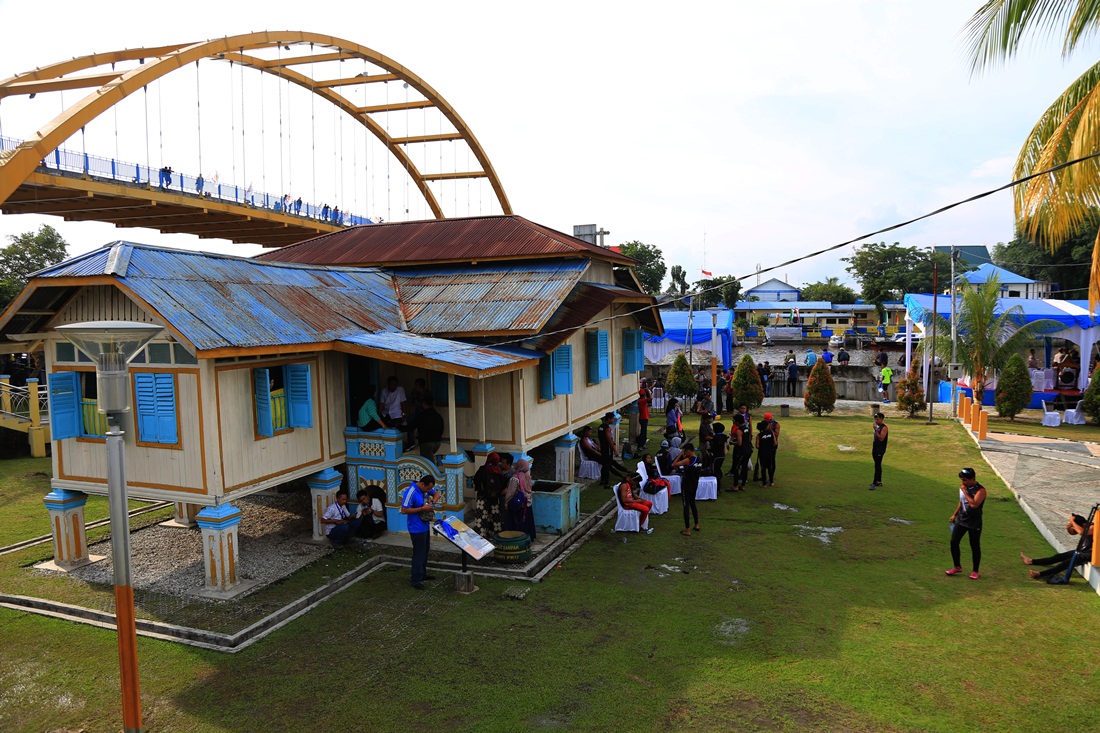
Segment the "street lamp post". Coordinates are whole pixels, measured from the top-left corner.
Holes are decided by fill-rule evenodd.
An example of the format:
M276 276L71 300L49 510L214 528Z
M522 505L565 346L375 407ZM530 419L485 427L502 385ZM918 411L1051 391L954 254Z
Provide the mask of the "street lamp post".
M710 312L712 320L711 351L712 355L711 362L711 377L712 407L715 413L720 413L719 404L719 398L717 388L717 350L718 346L717 331L717 323L718 315L721 309L717 307L707 308Z
M129 410L130 380L127 365L143 347L163 330L160 325L114 321L98 321L59 326L56 330L96 363L98 411L107 416L108 430L106 434L107 462L107 477L115 600L116 629L119 657L123 721L125 733L138 733L142 730L133 589L132 585L127 494L123 437L119 419Z

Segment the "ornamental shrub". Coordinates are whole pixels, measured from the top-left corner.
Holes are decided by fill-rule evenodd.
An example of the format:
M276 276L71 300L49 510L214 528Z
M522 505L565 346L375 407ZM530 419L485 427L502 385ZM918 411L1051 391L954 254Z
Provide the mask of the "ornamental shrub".
M763 403L764 395L763 386L755 362L750 354L745 354L738 364L732 379L731 391L735 408L742 404L746 404L751 411Z
M1014 419L1030 402L1033 395L1033 387L1030 376L1023 359L1019 353L1014 353L1000 374L995 394L995 403L999 416Z
M1083 408L1088 416L1092 417L1095 422L1100 423L1100 365L1098 365L1096 370L1092 374L1091 380L1083 396Z
M674 361L665 384L666 395L688 401L687 406L689 413L692 402L697 391L697 385L684 353L679 353Z
M805 388L804 403L807 410L816 416L820 416L825 413L830 413L834 410L837 398L836 388L829 366L820 358L815 364L811 371Z
M924 411L927 407L921 379L916 369L912 369L896 383L897 397L896 406L899 411L908 412L907 416L911 418Z

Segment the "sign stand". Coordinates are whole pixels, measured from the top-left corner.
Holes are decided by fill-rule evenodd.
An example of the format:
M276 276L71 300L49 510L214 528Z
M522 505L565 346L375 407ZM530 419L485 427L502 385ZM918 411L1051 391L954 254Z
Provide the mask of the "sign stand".
M434 532L446 538L461 550L462 568L455 578L455 591L462 594L470 594L478 590L473 581L473 575L468 566L468 556L479 560L495 550L494 545L476 533L456 517L452 516L436 522L432 526Z

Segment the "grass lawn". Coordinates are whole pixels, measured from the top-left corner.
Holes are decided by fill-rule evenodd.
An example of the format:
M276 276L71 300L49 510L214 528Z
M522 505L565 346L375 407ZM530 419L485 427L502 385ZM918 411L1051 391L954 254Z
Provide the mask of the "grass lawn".
M51 531L48 512L43 503L43 499L50 491L51 460L47 458L17 458L0 461L0 547L23 540L47 534ZM109 510L106 497L90 496L85 506L85 518L88 522L108 518ZM144 505L148 502L130 501L130 510Z
M606 527L519 602L501 597L509 582L478 578L480 592L463 598L444 577L423 594L409 589L407 571L378 572L250 648L228 655L140 638L143 704L148 731L303 731L323 725L326 730L835 731L1081 731L1092 717L1091 688L1097 683L1091 631L1100 619L1100 600L1080 579L1068 588L1029 582L1017 552L1044 553L1046 545L956 423L945 420L934 426L888 416L891 438L882 491L870 492L870 419L834 416L784 418L775 489L756 489L700 504L702 532L683 538L678 512L652 519L652 536L618 535ZM113 632L0 608L0 730L38 732L64 727L96 733L121 728ZM948 577L948 518L956 502L957 470L972 465L990 491L981 581ZM605 490L585 491L585 507L601 504ZM812 536L839 526L828 544Z

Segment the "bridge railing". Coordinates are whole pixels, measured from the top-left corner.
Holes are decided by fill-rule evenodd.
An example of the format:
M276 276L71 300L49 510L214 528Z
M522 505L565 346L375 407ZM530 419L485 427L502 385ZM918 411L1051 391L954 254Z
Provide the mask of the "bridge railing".
M21 422L29 422L33 426L37 426L44 422L42 418L48 416L49 406L48 390L46 385L30 379L26 386L11 385L9 375L0 375L0 418L13 418Z
M149 166L96 156L58 147L40 163L45 168L113 181L152 187L158 187L200 197L221 200L345 226L361 225L374 223L370 218L344 212L335 213L335 209L306 202L298 204L288 196L259 192L246 188L173 171L169 173L166 169L153 169ZM14 149L23 142L19 139L0 136L0 150Z

